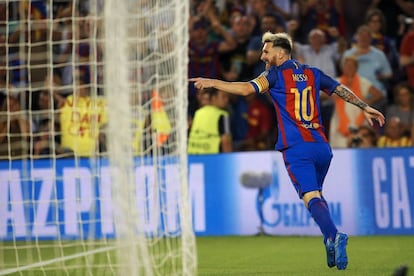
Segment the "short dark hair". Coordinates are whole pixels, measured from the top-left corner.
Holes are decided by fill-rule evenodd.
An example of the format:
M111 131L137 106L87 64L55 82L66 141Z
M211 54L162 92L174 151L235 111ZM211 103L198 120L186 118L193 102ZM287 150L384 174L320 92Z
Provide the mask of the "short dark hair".
M287 39L283 38L278 38L273 41L273 46L275 47L279 47L285 50L289 53L291 53L292 49L290 43Z
M203 93L204 93L208 94L209 98L211 98L216 95L218 94L218 89L217 89L213 87L208 87L210 88L205 88L203 89Z

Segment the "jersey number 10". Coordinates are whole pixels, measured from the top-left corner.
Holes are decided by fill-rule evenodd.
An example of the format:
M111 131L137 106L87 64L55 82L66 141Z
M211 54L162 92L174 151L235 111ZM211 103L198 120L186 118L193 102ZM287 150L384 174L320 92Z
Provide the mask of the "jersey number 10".
M311 122L314 117L315 110L315 106L314 97L312 97L312 86L308 86L301 91L301 92L296 88L292 88L291 87L290 92L294 94L295 98L295 105L294 109L295 113L295 116L298 121L306 121Z

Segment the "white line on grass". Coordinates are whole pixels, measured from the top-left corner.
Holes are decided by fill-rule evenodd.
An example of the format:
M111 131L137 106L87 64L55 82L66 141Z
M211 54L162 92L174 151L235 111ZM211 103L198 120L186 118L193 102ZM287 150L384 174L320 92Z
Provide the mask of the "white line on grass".
M101 248L85 252L58 258L53 259L36 263L28 265L18 267L4 270L0 271L0 275L6 275L8 274L26 270L31 269L42 266L46 266L57 262L70 260L73 259L89 255L106 251L114 250L115 248L116 247L113 246L109 247Z

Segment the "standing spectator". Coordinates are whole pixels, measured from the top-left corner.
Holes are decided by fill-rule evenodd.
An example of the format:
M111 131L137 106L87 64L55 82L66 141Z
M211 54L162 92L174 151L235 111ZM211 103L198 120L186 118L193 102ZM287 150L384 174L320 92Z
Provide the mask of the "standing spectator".
M386 24L386 19L382 11L378 9L372 9L367 12L365 23L370 29L372 38L371 45L384 52L387 58L392 69L393 76L390 80L390 86L392 86L394 82L398 82L400 77L399 55L398 51L396 47L395 40L385 34ZM391 98L387 100L392 100Z
M252 66L252 71L253 77L256 77L264 71L265 67L265 63L260 60L262 45L261 38L264 33L269 31L275 33L279 32L283 32L285 29L284 25L284 21L279 18L275 13L267 13L263 15L260 21L261 23L261 31L262 33L258 35L251 38L248 46L247 55L247 64Z
M413 87L414 87L414 23L412 23L409 31L403 36L400 49L400 63L401 65L404 69L407 75L409 84Z
M262 20L267 14L272 13L277 19L278 24L285 28L284 23L285 22L283 16L279 14L271 0L249 0L247 6L248 14L253 20L254 24L252 36L260 36L264 33L263 28L263 24ZM264 30L269 32L270 30Z
M252 78L252 73L247 63L246 54L247 56L247 47L249 42L252 29L248 17L242 14L238 10L233 12L230 21L231 26L230 33L236 41L237 45L235 49L228 52L223 53L220 57L221 64L223 69L223 79L229 81L243 81ZM246 118L247 108L246 98L235 95L230 95L230 116L231 130L234 147L236 149L238 148L238 144L245 138L247 130L247 122ZM205 95L205 93L201 93L200 94Z
M347 147L347 142L348 138L352 133L351 129L357 129L366 121L363 112L359 109L352 105L345 105L344 101L335 95L334 99L335 107L331 121L330 140L332 147ZM373 86L372 83L357 73L358 67L358 59L352 56L344 58L342 69L343 74L337 79L340 83L350 88L355 94L369 105L373 105L384 98L380 91Z
M247 64L246 56L247 52L247 48L251 34L251 30L247 16L237 16L231 19L231 28L230 33L234 38L236 42L236 47L232 50L224 53L220 55L220 59L223 70L223 79L230 81L237 81L249 79L251 78L251 74Z
M105 99L100 97L94 98L90 97L89 78L88 73L82 70L77 70L74 80L75 82L75 90L72 95L67 96L66 101L60 109L61 141L61 145L65 148L72 150L76 156L88 157L98 153L98 145L99 129L107 122L106 104Z
M190 78L201 74L207 76L221 78L222 74L220 65L219 54L225 52L232 50L236 47L236 42L232 36L225 30L216 16L210 11L211 7L206 6L205 14L209 16L208 18L201 16L195 16L190 21L189 63L188 73ZM197 108L197 103L195 95L195 90L193 86L189 86L189 110L190 116L193 116L195 111ZM211 27L212 29L223 38L219 41L210 41L209 36Z
M407 83L401 83L397 85L393 88L394 96L394 103L388 106L387 105L386 116L388 118L395 117L399 118L404 130L404 135L410 136L410 130L411 126L414 122L414 89Z
M386 35L394 39L395 39L397 48L400 46L401 37L403 34L400 30L401 24L401 20L408 16L412 16L414 13L414 2L411 0L371 0L371 8L377 8L382 11L387 19L387 24L385 34Z
M274 10L282 16L286 20L297 20L299 19L300 5L299 0L272 0L272 3L274 7Z
M335 77L337 76L337 64L340 58L341 52L338 44L336 41L328 43L325 32L321 30L316 28L316 29L311 30L308 36L308 44L295 43L295 45L297 48L296 52L297 58L300 61L316 67L320 68L329 75Z
M387 90L388 81L392 75L391 67L384 53L371 45L372 38L370 29L365 25L358 27L356 35L356 44L351 48L345 51L343 55L343 59L350 56L356 56L358 60L358 74L367 79L382 93L384 97L383 101L372 106L384 112L387 102L388 93Z
M385 124L385 128L384 133L383 135L379 137L377 144L378 147L408 147L412 146L412 143L410 137L406 136L404 133L404 127L398 117L390 117L392 118L388 118Z
M297 39L303 43L307 40L307 36L311 30L316 28L324 31L327 37L327 41L330 42L336 38L331 37L330 30L332 28L337 29L342 36L344 32L342 24L342 16L339 9L339 6L335 5L328 0L316 0L314 1L306 1L305 0L306 4L302 5L299 33Z
M230 130L229 115L225 108L227 107L229 99L227 94L223 91L213 88L206 89L201 93L207 93L209 96L210 103L197 110L194 117L191 128L188 141L188 154L210 154L224 152L229 152L233 151L232 140Z
M9 62L13 69L15 75L13 80L14 86L23 87L28 85L32 88L37 88L42 85L44 79L47 73L47 65L49 62L48 45L49 33L50 31L47 27L46 21L47 17L47 9L44 1L38 0L30 1L19 1L19 11L23 12L19 14L24 18L19 18L20 22L17 29L8 37L9 52ZM28 68L26 72L23 68ZM23 60L22 56L26 56Z

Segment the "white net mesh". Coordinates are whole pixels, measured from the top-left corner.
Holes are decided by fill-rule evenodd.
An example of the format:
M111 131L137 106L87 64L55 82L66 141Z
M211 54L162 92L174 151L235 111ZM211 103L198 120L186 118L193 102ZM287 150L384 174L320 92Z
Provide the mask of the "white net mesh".
M29 1L0 2L1 57L0 64L0 219L0 274L35 275L196 275L195 242L188 196L186 143L187 131L187 68L188 18L189 2L181 0L116 1L110 0L69 1L65 0Z

